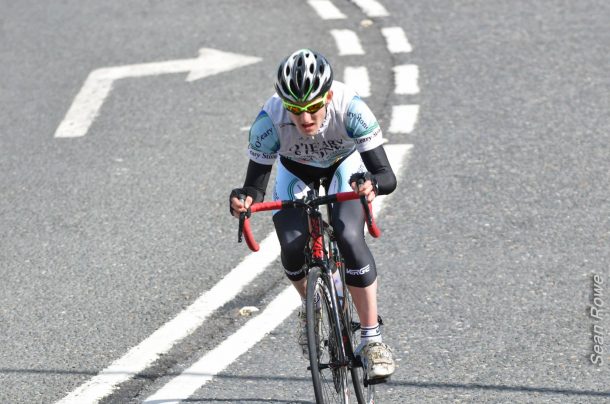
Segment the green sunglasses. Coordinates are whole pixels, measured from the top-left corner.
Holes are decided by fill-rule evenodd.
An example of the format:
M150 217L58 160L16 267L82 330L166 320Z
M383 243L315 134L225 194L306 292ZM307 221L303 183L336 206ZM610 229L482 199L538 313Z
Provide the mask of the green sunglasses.
M295 115L299 115L304 112L308 112L308 113L312 114L316 112L326 105L326 101L328 92L326 92L321 99L312 102L304 106L295 105L290 103L283 100L282 101L284 108Z

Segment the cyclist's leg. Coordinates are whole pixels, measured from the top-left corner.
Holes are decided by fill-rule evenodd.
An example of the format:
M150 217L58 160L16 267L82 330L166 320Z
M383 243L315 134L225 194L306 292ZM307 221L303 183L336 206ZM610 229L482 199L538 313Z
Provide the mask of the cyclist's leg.
M346 271L346 281L361 322L361 343L357 350L362 351L369 378L383 378L392 374L395 367L391 352L388 346L381 342L381 334L378 322L377 303L377 277L375 261L364 237L364 213L359 201L349 201L334 205L332 215L333 227L336 233L338 246L345 261ZM337 183L335 193L345 190L347 179L355 172L364 170L364 166L358 154L354 153L338 167L333 178ZM338 180L345 178L343 185Z
M332 224L337 237L337 242L346 264L346 282L350 289L362 326L374 326L377 322L376 291L376 269L374 259L365 241L363 229L365 219L363 210L360 201L355 200L333 205L332 214ZM333 174L328 193L346 192L352 190L348 182L351 175L356 172L362 172L366 170L359 153L353 153L339 165Z
M364 238L364 213L359 201L350 201L339 204L333 208L333 227L336 233L338 245L345 261L346 271L346 283L349 287L360 318L362 327L370 328L377 324L377 296L376 267L374 259Z
M286 275L293 283L302 298L305 298L305 275L304 268L305 260L303 252L308 238L308 226L307 217L304 211L300 209L287 209L273 212L273 221L281 248L281 259ZM276 177L273 194L273 200L285 200L301 198L305 196L310 189L309 186L284 167L280 160L278 161Z
M307 217L304 211L300 209L287 209L273 212L273 221L281 249L281 260L286 275L301 296L302 304L297 314L298 318L297 342L303 349L303 353L306 354L307 344L306 311L306 280L304 251L308 238L308 224ZM300 198L306 195L309 188L305 183L285 168L279 161L273 195L273 200L286 200Z

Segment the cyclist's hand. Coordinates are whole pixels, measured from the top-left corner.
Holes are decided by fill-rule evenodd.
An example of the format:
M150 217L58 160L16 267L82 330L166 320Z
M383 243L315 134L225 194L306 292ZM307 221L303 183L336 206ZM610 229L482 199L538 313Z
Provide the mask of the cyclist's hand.
M368 202L372 202L374 199L376 195L374 189L373 183L369 180L368 180L358 186L356 182L353 182L350 184L353 190L360 195L366 197Z
M250 196L246 196L244 192L240 189L236 189L231 192L230 199L230 213L235 217L239 219L240 213L248 211L247 210L253 202L253 198ZM240 197L245 197L245 199L240 199Z
M365 196L368 202L372 202L376 196L377 192L376 180L370 172L359 173L355 173L351 176L349 181L352 188L355 192L362 196Z
M246 212L248 207L252 204L253 200L251 196L247 196L243 204L242 201L241 201L236 197L231 198L231 210L234 217L239 218L240 213L245 212Z

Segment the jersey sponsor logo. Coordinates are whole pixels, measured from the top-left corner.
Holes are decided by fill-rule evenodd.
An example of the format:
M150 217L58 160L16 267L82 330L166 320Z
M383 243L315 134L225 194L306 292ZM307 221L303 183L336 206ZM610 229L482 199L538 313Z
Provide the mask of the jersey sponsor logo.
M346 273L349 275L363 275L370 271L370 265L366 265L365 267L358 269L346 269Z
M307 159L324 158L330 155L334 155L338 151L344 150L344 139L338 139L336 140L326 140L320 143L298 143L293 145L288 151L300 159Z
M254 144L257 149L260 149L262 146L262 142L269 136L273 133L273 128L270 128L268 129L260 135L255 136L255 140Z
M368 125L362 117L362 114L360 113L356 113L347 111L347 117L350 118L354 118L356 121L365 131L368 130L369 126Z
M381 133L381 129L379 128L376 129L375 132L368 136L364 137L365 136L358 138L354 139L354 142L357 144L361 144L372 140L376 138Z
M269 160L274 160L277 158L277 154L267 153L257 151L251 148L250 147L249 152L250 157L256 160L260 159Z

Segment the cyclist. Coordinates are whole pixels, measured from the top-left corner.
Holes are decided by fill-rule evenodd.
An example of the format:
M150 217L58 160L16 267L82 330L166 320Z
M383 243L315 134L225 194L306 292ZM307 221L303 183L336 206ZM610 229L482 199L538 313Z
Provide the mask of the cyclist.
M230 197L230 211L236 217L254 202L263 201L273 164L277 160L278 164L273 195L274 200L303 198L314 184L322 178L330 179L329 193L354 191L371 201L378 195L391 193L396 188L396 179L382 145L382 131L373 113L360 97L343 83L333 80L333 71L325 56L310 49L300 49L289 56L279 65L275 86L276 94L267 100L250 129L248 150L249 162L243 187L232 191ZM366 367L370 379L388 378L394 371L395 365L391 350L382 340L377 313L377 278L375 261L364 239L364 214L360 201L355 200L333 205L332 212L333 227L337 235L339 248L346 262L346 281L361 322L361 342L356 350ZM273 220L281 247L281 260L286 274L301 296L303 304L299 313L300 323L299 343L306 349L305 304L306 287L304 247L308 237L307 219L304 212L297 209L274 211ZM365 180L363 184L357 185L359 179Z

